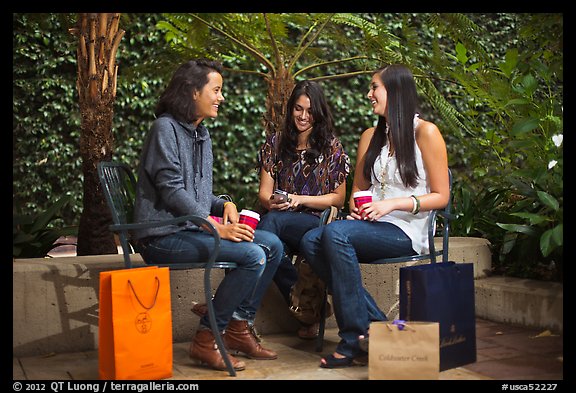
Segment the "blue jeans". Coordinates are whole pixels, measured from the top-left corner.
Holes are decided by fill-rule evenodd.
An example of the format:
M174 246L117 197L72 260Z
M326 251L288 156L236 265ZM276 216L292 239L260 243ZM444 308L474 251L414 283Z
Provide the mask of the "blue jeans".
M236 319L248 320L251 325L254 321L256 312L281 260L283 249L283 244L275 234L257 229L253 242L236 242L222 239L220 243L220 251L215 261L225 261L238 263L238 267L227 272L215 293L213 301L216 319L219 330L223 331L232 317ZM165 236L156 238L149 242L141 252L143 259L148 263L205 263L214 244L214 237L206 232L195 230L184 230ZM200 321L200 325L209 327L208 316L203 316Z
M262 216L257 228L277 234L284 244L285 251L280 264L273 279L283 297L288 305L290 304L290 291L293 285L296 283L298 274L289 255L299 253L299 243L305 233L311 229L319 227L320 217L309 213L301 212L283 211L271 210Z
M356 220L338 220L320 228L310 230L304 236L300 244L300 249L313 270L326 284L333 297L334 312L339 329L340 341L335 351L349 357L356 357L362 353L357 336L366 335L371 321L386 320L386 316L378 307L375 301L363 286L359 262L367 263L382 258L416 254L412 248L411 240L401 229L391 223Z

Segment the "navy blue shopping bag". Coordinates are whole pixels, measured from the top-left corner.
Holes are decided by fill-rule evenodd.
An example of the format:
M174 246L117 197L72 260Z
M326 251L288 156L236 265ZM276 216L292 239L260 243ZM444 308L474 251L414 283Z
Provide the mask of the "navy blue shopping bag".
M399 318L408 321L420 321L439 322L440 332L440 371L449 369L476 362L476 339L473 264L469 263L441 262L400 268L400 279Z

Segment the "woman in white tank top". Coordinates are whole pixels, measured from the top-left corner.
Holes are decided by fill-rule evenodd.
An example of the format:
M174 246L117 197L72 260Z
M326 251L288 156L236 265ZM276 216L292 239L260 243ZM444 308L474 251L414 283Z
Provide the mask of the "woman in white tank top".
M359 346L359 336L366 335L371 321L387 319L363 285L358 261L368 262L383 258L420 254L428 252L427 222L427 211L445 207L449 200L449 183L446 145L437 125L419 118L416 112L417 98L416 86L411 72L405 65L390 65L374 72L367 96L378 119L377 125L364 131L359 142L352 192L370 190L374 199L356 209L352 196L349 202L350 212L347 220L335 221L325 226L309 231L301 241L300 248L312 268L326 283L333 296L334 310L341 339L334 353L322 358L320 366L327 368L349 367L366 354Z

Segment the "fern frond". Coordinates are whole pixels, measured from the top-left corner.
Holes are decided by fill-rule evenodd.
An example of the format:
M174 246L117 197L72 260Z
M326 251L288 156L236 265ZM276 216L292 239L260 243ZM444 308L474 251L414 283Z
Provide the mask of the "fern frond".
M364 17L357 14L343 13L338 13L333 16L332 20L336 23L348 26L358 30L362 35L354 40L353 44L357 49L359 53L364 55L368 58L375 57L382 57L394 61L400 61L399 50L401 41L399 37L391 33L389 27L382 23L376 23ZM382 59L381 64L375 65L373 61L368 64L366 68L374 69L382 65Z
M464 131L471 135L475 135L471 127L467 125L468 121L458 110L453 107L438 90L429 78L415 72L414 74L416 83L427 100L438 112L442 118L457 135L459 135Z
M469 18L465 15L460 13L438 13L428 15L428 23L432 26L438 29L438 31L447 35L455 42L460 42L477 57L479 61L485 62L489 60L490 56L484 48L478 38L485 34L483 30Z

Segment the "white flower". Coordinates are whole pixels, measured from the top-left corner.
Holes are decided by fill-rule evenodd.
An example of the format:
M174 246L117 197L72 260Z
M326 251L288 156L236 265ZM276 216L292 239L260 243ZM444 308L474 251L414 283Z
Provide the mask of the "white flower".
M553 168L557 163L557 161L555 160L551 160L548 164L548 168L549 170Z
M558 147L562 144L563 139L563 135L561 134L557 134L553 136L552 137L553 142L557 148Z

